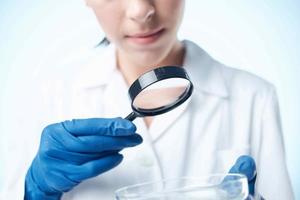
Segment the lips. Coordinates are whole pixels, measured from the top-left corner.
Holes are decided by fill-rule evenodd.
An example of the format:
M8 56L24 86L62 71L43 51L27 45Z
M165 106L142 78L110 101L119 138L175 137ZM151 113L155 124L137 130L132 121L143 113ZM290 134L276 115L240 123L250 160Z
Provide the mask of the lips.
M150 37L162 31L163 29L161 28L159 29L157 29L155 30L142 33L139 33L126 36L132 38L137 38Z
M151 31L147 31L139 33L131 34L132 35L127 35L126 37L129 41L140 44L149 44L155 42L161 36L164 31L164 29L163 28L159 28Z

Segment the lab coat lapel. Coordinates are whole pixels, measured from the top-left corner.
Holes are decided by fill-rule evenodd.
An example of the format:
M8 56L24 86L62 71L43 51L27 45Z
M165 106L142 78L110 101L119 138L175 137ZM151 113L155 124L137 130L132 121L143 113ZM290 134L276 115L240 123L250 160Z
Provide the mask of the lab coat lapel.
M195 44L189 41L183 41L186 49L186 53L184 63L183 65L187 72L194 86L194 93L200 92L209 95L214 95L219 97L224 98L228 97L228 93L224 78L223 78L221 69L216 66L216 61L211 58L205 51ZM158 140L161 135L174 123L176 123L176 120L187 110L190 103L193 99L193 94L190 99L180 106L173 110L169 112L155 117L150 127L149 131L153 141Z
M75 82L75 87L84 92L91 91L100 92L103 100L103 102L99 102L102 108L101 117L125 117L131 112L130 101L129 97L127 93L128 87L124 79L120 73L117 68L116 61L115 46L112 44L107 47L96 49L90 60L79 72L76 77ZM97 90L102 87L102 90Z
M189 104L190 100L189 98L188 100L181 105L174 109L166 113L161 115L155 116L153 121L149 129L150 136L153 142L157 141L164 132L166 132L169 127L174 123L176 123L176 121L182 114L186 109Z
M186 48L186 53L184 65L194 85L194 89L198 92L198 91L208 95L212 95L224 98L228 97L228 91L224 77L223 77L221 65L196 44L190 41L184 41Z
M112 76L115 68L115 55L113 46L102 48L96 48L91 51L86 57L86 58L75 65L71 65L72 68L77 68L72 70L73 73L70 80L67 82L70 87L70 98L73 100L69 102L68 101L70 109L70 117L75 118L104 117L103 112L104 105L103 102L104 97L103 92L108 83Z
M103 88L101 95L103 96L103 102L99 102L99 106L103 108L100 115L102 117L125 117L132 112L131 105L131 101L128 95L128 87L124 79L120 73L117 68L116 61L115 47L112 43L110 46L104 48L96 49L90 60L79 72L76 76L74 83L74 87L82 93L88 91L95 90L96 93L100 91L96 89ZM134 122L138 129L137 131L144 135L148 131L146 126L142 118L137 118Z
M113 73L111 79L107 85L107 86L104 93L105 103L106 101L107 105L105 105L105 113L106 117L122 117L124 118L132 111L130 106L131 106L130 100L128 94L128 87L120 72L116 69Z

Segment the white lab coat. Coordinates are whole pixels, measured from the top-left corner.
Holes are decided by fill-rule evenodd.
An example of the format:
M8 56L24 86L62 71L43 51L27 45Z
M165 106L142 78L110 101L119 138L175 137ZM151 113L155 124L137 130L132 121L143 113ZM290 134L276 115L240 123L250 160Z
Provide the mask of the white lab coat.
M144 142L139 146L122 151L124 158L123 162L117 167L106 173L85 181L63 196L65 200L85 200L114 199L114 190L123 186L157 179L187 176L195 177L212 173L226 173L240 155L251 155L256 161L258 174L257 179L256 190L267 199L278 200L293 200L293 195L285 161L285 156L277 98L274 87L269 83L247 72L227 67L213 59L197 45L189 41L184 41L186 48L186 53L184 65L195 87L192 97L181 106L165 114L156 117L148 130L142 119L136 119L137 132L142 135ZM37 151L41 130L46 124L74 118L109 117L126 116L131 112L129 99L127 93L128 87L116 67L114 46L111 46L95 50L91 55L70 64L45 73L47 77L39 76L36 90L32 94L24 91L22 102L15 114L21 118L10 123L7 119L5 130L8 134L5 148L6 152L5 185L0 197L5 200L22 199L23 195L25 173Z

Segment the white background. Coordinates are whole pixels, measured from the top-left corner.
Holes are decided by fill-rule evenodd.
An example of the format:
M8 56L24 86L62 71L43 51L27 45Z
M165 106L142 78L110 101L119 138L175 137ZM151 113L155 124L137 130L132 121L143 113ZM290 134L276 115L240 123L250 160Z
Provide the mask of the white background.
M225 64L252 72L272 82L277 87L281 109L288 165L297 199L300 199L300 160L300 156L296 154L300 151L300 104L300 61L299 57L300 47L299 37L300 33L300 1L294 0L211 0L207 1L197 0L187 0L186 13L180 33L180 38L187 38L196 42L216 58ZM103 35L91 11L85 7L83 0L45 0L41 1L35 0L20 1L14 0L0 0L0 100L6 97L9 92L6 88L45 67L49 67L73 52L83 51L87 48L91 48L100 41Z

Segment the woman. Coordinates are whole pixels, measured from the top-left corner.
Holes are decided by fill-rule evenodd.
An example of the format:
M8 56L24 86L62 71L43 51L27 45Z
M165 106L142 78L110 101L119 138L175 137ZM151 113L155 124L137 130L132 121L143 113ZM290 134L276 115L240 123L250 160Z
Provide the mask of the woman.
M186 176L199 176L211 173L239 172L247 175L251 193L254 193L254 183L256 179L256 191L267 199L293 199L291 187L286 167L277 99L274 87L265 81L248 73L227 67L213 59L199 47L190 41L178 41L177 34L184 11L184 0L86 0L87 4L92 8L111 45L102 48L87 62L82 62L77 66L66 67L55 74L55 78L40 84L42 101L37 101L41 108L36 107L36 119L33 112L25 127L23 136L24 144L16 154L26 162L17 160L19 170L6 174L11 178L7 182L10 187L6 199L21 198L25 182L25 199L113 199L113 191L122 186L156 179ZM177 65L185 67L195 86L194 94L191 99L179 107L163 115L136 120L134 124L121 118L111 118L117 116L126 116L130 111L130 103L127 99L128 86L138 77L145 72L163 65ZM41 124L51 124L44 129L40 141L39 149L35 152L38 143L27 138L40 137ZM82 118L77 120L52 123L71 118ZM39 123L34 130L32 123ZM241 155L253 156L254 161L247 157ZM258 171L256 176L254 160ZM11 131L15 134L20 131Z

